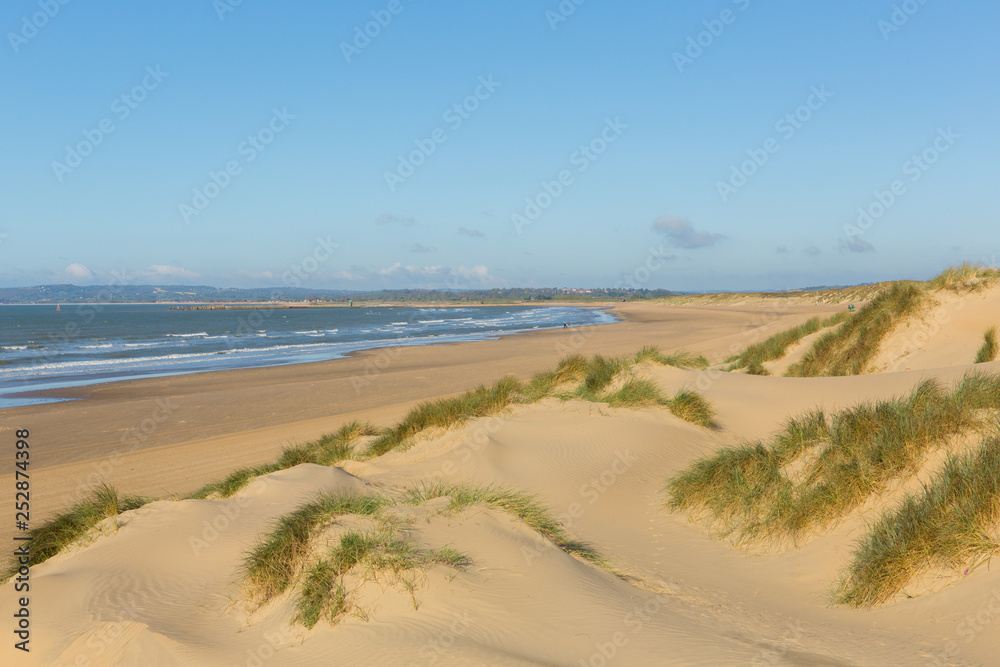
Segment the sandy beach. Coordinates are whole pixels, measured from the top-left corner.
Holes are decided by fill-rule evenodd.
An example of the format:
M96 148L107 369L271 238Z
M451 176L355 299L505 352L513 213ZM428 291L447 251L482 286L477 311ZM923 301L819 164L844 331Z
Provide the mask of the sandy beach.
M866 611L831 605L828 594L858 537L889 500L876 500L793 549L754 553L735 548L686 516L663 509L663 484L699 457L774 433L789 417L817 407L830 411L901 395L929 376L949 386L969 370L978 340L1000 307L1000 290L943 301L888 338L877 361L885 372L848 377L779 377L780 371L801 358L818 334L807 336L774 365L775 377L641 364L635 372L671 395L695 387L715 409L717 429L699 428L658 407L620 408L585 401L548 398L450 429L430 429L406 449L333 467L304 464L266 475L228 499L176 500L240 467L272 461L287 447L317 439L354 419L388 427L422 401L463 392L511 373L523 381L570 355L628 355L647 345L705 356L712 365L778 332L846 310L844 304L780 301L723 305L608 304L623 321L586 329L547 331L481 342L368 351L328 362L128 381L64 390L56 394L74 401L5 410L2 433L30 428L32 444L32 521L37 524L105 481L122 493L161 497L32 570L33 664L328 664L332 654L345 664L538 665L841 665L996 664L1000 643L989 624L1000 612L1000 575L983 567L964 579L921 583L920 594ZM280 518L321 492L402 492L432 481L508 486L534 495L561 520L570 538L592 546L613 563L620 577L575 558L509 514L485 503L450 512L438 500L390 510L409 538L426 549L449 547L468 555L472 565L458 570L438 565L414 575L405 588L389 577L360 583L352 594L356 612L331 625L323 621L310 630L291 623L295 600L287 593L262 606L247 605L238 585L242 555ZM914 477L892 487L888 499L928 479L938 454ZM14 595L8 582L0 606L5 619L14 611ZM371 526L365 517L349 517L328 530ZM13 488L13 458L2 466L4 488ZM998 373L999 362L979 366Z

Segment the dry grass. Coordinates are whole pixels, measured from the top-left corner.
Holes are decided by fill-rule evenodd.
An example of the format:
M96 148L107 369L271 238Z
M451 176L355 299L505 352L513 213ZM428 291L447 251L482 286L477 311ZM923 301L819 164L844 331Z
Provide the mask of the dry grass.
M710 404L701 394L689 389L682 389L666 402L668 409L676 416L691 423L707 428L716 428L715 414Z
M791 366L786 374L790 376L805 377L855 375L864 373L879 350L882 342L903 320L918 313L927 300L927 292L920 285L910 282L899 282L886 289L873 299L856 314L819 339L800 362Z
M762 363L782 358L787 352L789 347L798 342L805 337L821 330L841 323L851 314L847 312L842 312L825 319L815 317L800 325L780 332L760 342L749 346L742 353L727 360L731 364L727 370L747 369L748 374L761 375L769 375Z
M708 360L703 356L699 355L697 356L685 350L681 350L669 355L664 355L657 346L647 345L637 352L633 359L635 363L647 362L684 368L706 369L709 365Z
M890 481L912 475L929 451L956 435L985 429L989 423L984 414L1000 411L1000 376L969 374L948 393L935 380L922 382L906 397L861 404L827 417L818 410L789 421L769 443L755 442L722 451L696 463L667 483L668 504L671 509L705 514L713 527L739 544L796 541L834 525L876 493L883 491ZM787 468L811 451L794 480L788 476Z
M200 499L211 497L228 498L247 486L252 480L260 476L306 463L310 463L328 466L353 457L355 453L355 443L363 436L375 435L379 431L369 424L353 421L342 426L337 432L324 435L317 440L300 446L284 449L278 460L271 463L238 469L221 481L210 483L192 494L189 498Z
M412 592L412 584L405 579L405 572L426 568L437 563L460 569L467 567L471 562L466 556L450 548L430 550L420 549L412 542L404 538L392 526L384 526L378 530L370 532L351 531L344 534L326 556L310 566L306 571L299 589L299 598L296 604L297 611L293 621L312 629L322 618L335 625L352 607L346 579L353 572L362 583L387 577L393 582L401 583Z
M387 430L370 444L365 454L369 457L379 456L395 449L403 447L413 436L430 427L439 427L448 428L466 421L471 418L494 415L514 404L524 402L523 385L515 378L508 376L490 386L482 385L457 397L440 399L423 403L412 410L395 426Z
M474 504L483 503L513 514L521 519L528 526L550 540L557 546L570 554L615 573L607 560L587 545L570 539L560 521L532 495L497 485L478 486L463 484L449 484L438 482L424 485L412 491L407 499L410 504L418 505L435 498L446 497L450 499L450 507L454 512Z
M834 592L835 602L858 607L869 607L886 602L901 591L914 578L933 567L970 571L1000 552L1000 543L992 536L1000 519L1000 438L985 440L977 451L961 456L950 456L943 469L921 493L908 496L894 509L885 513L858 545L851 563Z
M975 363L985 363L995 361L998 355L997 331L995 326L987 330L984 335L984 341L976 356Z
M244 558L243 567L245 588L251 600L261 606L289 588L309 550L309 542L317 530L339 517L347 515L374 516L394 501L382 495L336 494L323 494L312 502L281 518L267 536L251 548Z
M977 263L966 262L960 265L948 268L927 283L929 288L935 290L948 290L956 292L975 292L991 286L1000 280L1000 270Z
M149 499L132 496L121 496L114 487L102 484L91 491L89 496L69 509L59 513L39 527L33 529L30 545L29 566L35 566L47 560L88 533L92 529L104 520L138 508L149 502ZM20 565L15 557L11 559L2 579L6 580L18 573Z
M470 563L468 557L450 548L428 550L419 548L399 533L391 520L383 515L384 508L398 503L392 497L376 494L324 494L280 519L271 530L246 553L243 564L243 586L251 602L259 607L289 590L296 581L300 581L295 621L312 628L322 618L334 624L350 607L350 595L344 577L351 573L366 581L387 574L395 576L394 581L401 582L400 573L439 564L462 569ZM482 486L434 483L412 490L404 499L405 503L416 506L434 498L449 497L451 511L482 503L510 513L563 550L581 559L614 572L608 561L588 546L570 539L560 521L532 495L496 485ZM349 515L379 518L380 528L369 532L347 531L325 556L309 563L312 540L330 523Z

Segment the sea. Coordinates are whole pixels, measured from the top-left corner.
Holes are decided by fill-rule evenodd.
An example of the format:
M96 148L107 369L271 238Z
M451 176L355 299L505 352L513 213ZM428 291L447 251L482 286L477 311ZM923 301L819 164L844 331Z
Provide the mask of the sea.
M169 305L42 305L36 306L0 306L0 409L48 402L59 399L18 396L22 393L120 380L228 369L283 365L333 359L364 349L484 340L539 330L611 323L616 317L601 309L560 306L261 308L221 310L172 310Z

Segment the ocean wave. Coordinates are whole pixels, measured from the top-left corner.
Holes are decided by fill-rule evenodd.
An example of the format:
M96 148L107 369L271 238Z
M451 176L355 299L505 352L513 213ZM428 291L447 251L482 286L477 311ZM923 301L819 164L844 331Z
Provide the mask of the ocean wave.
M242 335L211 335L206 331L185 333L137 332L125 329L119 334L103 339L92 335L52 357L12 354L16 351L31 350L30 345L12 344L0 346L6 352L4 365L0 367L0 390L9 381L23 383L24 379L126 376L133 374L170 374L227 368L252 367L335 358L353 350L491 339L521 331L561 327L564 320L575 324L596 324L616 320L613 316L597 310L585 313L573 308L537 308L513 310L468 308L424 308L395 311L370 310L371 317L341 323L340 328L327 328L335 319L308 317L272 321L275 326ZM176 330L177 325L164 322L163 328ZM313 327L308 330L291 330L296 325ZM183 328L198 328L196 320ZM402 314L409 320L391 321ZM266 338L262 341L250 341L252 337ZM431 313L440 314L437 320Z

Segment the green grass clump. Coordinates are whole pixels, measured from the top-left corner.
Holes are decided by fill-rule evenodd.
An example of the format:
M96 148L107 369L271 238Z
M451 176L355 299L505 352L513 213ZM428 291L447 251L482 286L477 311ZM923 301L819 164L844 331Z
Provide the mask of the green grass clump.
M30 544L29 566L35 566L49 559L80 538L105 519L140 508L150 500L140 497L119 495L116 489L106 484L102 484L91 491L90 495L67 510L57 514L50 520L32 530L32 540ZM20 565L14 557L4 574L4 581L17 573Z
M984 335L984 343L977 353L975 363L983 363L995 361L998 354L997 331L995 326L987 330Z
M430 500L441 497L447 497L451 500L450 509L457 511L474 504L483 503L511 513L520 518L527 525L549 539L557 546L570 554L608 570L614 572L607 560L585 544L570 540L561 522L532 495L497 485L475 486L464 484L449 484L441 482L434 482L420 487L411 491L408 500L409 504L418 505Z
M915 472L930 449L942 445L953 436L986 429L989 423L983 412L1000 412L1000 376L969 374L948 393L933 379L918 384L908 396L850 407L828 418L818 410L789 421L769 443L749 443L734 449L727 449L696 463L667 483L668 507L703 514L725 535L732 535L737 543L787 539L798 540L814 530L827 528L888 486L889 482ZM798 471L786 468L798 463Z
M869 364L878 352L882 341L904 319L917 313L928 299L926 291L913 282L900 282L884 290L857 313L820 338L800 362L791 366L785 375L803 377L857 375L865 372Z
M581 380L587 372L588 366L587 359L580 355L572 355L561 359L554 371L540 373L536 374L524 388L523 392L526 402L535 402L552 394L556 388L566 383Z
M738 526L747 525L757 520L761 506L772 503L782 481L780 471L781 461L774 451L760 443L749 443L733 448L728 448L711 457L701 459L667 483L668 498L667 505L671 510L706 510L727 536Z
M785 356L789 347L798 342L803 338L820 330L841 323L850 315L846 311L834 315L824 320L818 317L814 317L802 324L778 333L760 342L749 346L743 352L729 360L731 364L727 370L737 370L741 368L747 368L749 374L762 375L768 375L766 371L762 372L764 362L775 360Z
M224 479L204 486L189 497L193 499L204 499L214 495L221 498L228 498L247 486L251 481L260 476L307 463L328 466L353 457L355 453L355 444L358 438L369 435L374 435L379 432L370 424L353 421L344 425L337 431L323 436L317 440L300 446L284 449L278 460L267 464L242 468L233 472Z
M647 345L637 352L634 358L635 363L648 362L684 368L706 369L709 365L708 360L702 355L697 356L684 350L680 350L670 355L664 355L657 346Z
M214 495L223 498L228 498L247 486L253 480L259 476L271 473L283 469L278 463L272 463L259 466L253 466L239 469L231 473L222 480L205 485L189 497L193 499L204 499Z
M350 572L366 580L388 573L397 576L406 571L438 564L462 569L470 563L469 557L451 548L421 549L398 534L389 520L384 516L380 528L368 533L353 531L345 533L327 555L303 569L313 536L331 521L346 515L379 517L383 508L396 502L385 495L326 494L281 518L268 535L259 541L243 558L243 585L252 602L262 605L288 590L302 571L295 620L311 628L322 618L334 623L349 609L349 594L343 578ZM534 496L498 486L474 486L437 482L412 490L406 498L407 503L415 506L437 497L449 497L451 510L457 510L478 503L484 503L515 515L566 552L613 572L606 560L586 545L570 540L563 526Z
M347 612L347 592L340 580L342 576L339 565L332 559L322 559L309 568L300 589L300 596L296 606L296 614L292 620L311 629L323 618L333 625Z
M620 389L607 395L604 400L612 407L641 407L655 405L663 405L668 403L658 386L649 380L630 378Z
M930 280L927 284L930 289L939 290L948 290L956 292L967 292L980 291L1000 280L1000 270L988 267L980 263L966 262L960 265L947 268L942 273Z
M714 411L709 402L700 394L690 389L683 389L666 402L668 409L676 416L691 423L707 428L716 428Z
M994 438L984 442L977 451L961 456L950 456L943 469L920 494L907 496L898 507L885 513L858 545L852 561L834 593L835 602L857 607L870 607L888 601L915 577L932 567L970 570L1000 552L1000 544L991 535L1000 520L1000 439Z
M560 383L575 380L581 379L588 371L589 366L586 358L578 354L568 356L560 360L554 373Z
M328 556L309 567L302 582L294 620L312 629L321 618L334 625L349 609L348 594L344 579L345 575L360 566L366 570L360 577L365 580L385 574L401 577L403 572L436 564L442 564L457 568L465 568L470 562L468 558L452 549L422 550L411 542L401 537L392 528L384 528L377 531L366 533L351 531L341 536L338 544L330 550Z
M420 404L408 413L401 422L386 431L371 443L366 453L367 456L379 456L402 446L411 438L423 430L432 427L448 428L472 418L493 415L516 403L524 402L523 385L515 378L508 376L490 386L482 385L457 397L440 399Z
M259 604L263 604L287 590L307 553L310 539L317 529L340 516L349 515L373 516L379 513L383 507L392 503L391 499L380 495L340 494L325 494L281 518L268 535L251 549L244 558L243 566L245 587L251 599Z
M605 389L620 374L629 370L634 361L624 357L606 357L598 355L588 359L579 354L562 358L554 371L536 374L528 383L522 383L509 375L491 386L481 385L473 390L457 397L441 399L421 404L409 413L395 426L386 430L368 446L365 456L374 457L405 446L408 441L426 428L435 427L448 428L472 418L494 415L512 405L535 402L551 395L562 385L573 382L579 383L575 390L562 394L563 399L573 397L596 402L606 402L615 406L670 405L652 382L631 378L617 391L605 393ZM683 351L669 356L660 355L656 348L646 347L635 356L644 360L659 359L658 363L667 363L700 367L708 363L703 357L695 357Z
M601 355L595 355L588 363L587 369L583 379L582 390L593 395L602 390L610 384L618 373L628 368L627 361L623 358L608 358Z

